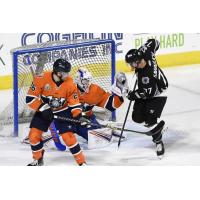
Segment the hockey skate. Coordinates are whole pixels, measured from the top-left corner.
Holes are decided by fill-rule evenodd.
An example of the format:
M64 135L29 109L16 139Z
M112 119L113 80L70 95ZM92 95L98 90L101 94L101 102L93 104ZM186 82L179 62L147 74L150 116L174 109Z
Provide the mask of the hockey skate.
M30 163L26 166L43 166L44 165L43 156L44 154L44 150L42 150L42 157L38 160L32 160L34 161Z
M84 162L84 163L78 165L81 166L86 166L88 165Z
M44 157L40 158L39 160L35 160L31 163L26 166L43 166L44 165L43 158Z
M161 140L160 142L156 143L156 152L159 159L162 159L164 157L165 149L164 144Z

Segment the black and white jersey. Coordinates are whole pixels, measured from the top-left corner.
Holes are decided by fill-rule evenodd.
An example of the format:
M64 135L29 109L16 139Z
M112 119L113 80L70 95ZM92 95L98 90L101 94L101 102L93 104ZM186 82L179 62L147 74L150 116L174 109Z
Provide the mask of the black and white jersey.
M159 43L157 40L153 39L149 39L144 45L139 48L139 50L143 52L143 57L147 63L147 65L142 69L136 69L138 84L138 93L143 93L142 98L148 99L159 95L168 88L168 82L163 72L159 67L156 60L155 55L156 52L159 48Z

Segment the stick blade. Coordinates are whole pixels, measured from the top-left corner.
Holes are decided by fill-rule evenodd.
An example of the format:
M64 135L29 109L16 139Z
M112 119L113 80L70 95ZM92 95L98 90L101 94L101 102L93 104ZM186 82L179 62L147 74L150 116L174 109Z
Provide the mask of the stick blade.
M163 120L159 122L156 127L155 127L150 131L146 134L149 136L151 136L156 134L161 131L162 131L163 127L164 128L165 123Z

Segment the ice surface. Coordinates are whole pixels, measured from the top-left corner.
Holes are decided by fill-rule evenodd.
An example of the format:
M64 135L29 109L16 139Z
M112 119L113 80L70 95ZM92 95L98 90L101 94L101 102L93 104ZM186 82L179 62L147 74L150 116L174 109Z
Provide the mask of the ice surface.
M114 143L107 147L102 149L91 150L87 150L87 146L81 139L81 144L87 159L88 165L118 165L122 166L126 165L135 166L140 165L144 166L149 165L173 165L200 165L200 84L200 65L192 65L194 66L189 66L173 68L165 68L164 71L169 81L168 99L162 118L166 123L168 128L163 135L163 139L166 149L165 157L161 160L158 159L155 152L155 146L152 142L150 137L132 133L126 133L128 137L127 141L122 142L119 151L117 148L117 143ZM14 166L18 165L22 166L25 165L32 160L30 148L28 145L22 145L20 142L22 137L28 133L28 125L24 125L20 130L21 133L19 138L0 137L0 165L5 165ZM45 165L50 166L54 165L55 166L76 165L69 151L64 152L60 152L52 148L47 148L45 155ZM12 95L12 91L0 91L0 97L1 95L0 113L9 102ZM127 100L124 105L117 111L117 121L123 122L128 104ZM131 82L132 77L132 73L127 73L128 78ZM8 126L0 131L10 131ZM131 124L131 114L129 114L128 120Z

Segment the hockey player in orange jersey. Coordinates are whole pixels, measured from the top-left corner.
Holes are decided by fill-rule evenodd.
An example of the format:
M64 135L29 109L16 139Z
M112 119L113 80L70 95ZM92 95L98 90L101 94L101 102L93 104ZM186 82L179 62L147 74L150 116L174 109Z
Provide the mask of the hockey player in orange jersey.
M54 120L54 114L59 116L63 116L78 119L83 122L86 120L81 115L82 111L81 106L78 97L76 84L72 81L74 80L68 75L71 69L71 64L67 61L63 59L59 59L54 62L52 72L45 72L34 77L33 82L29 90L26 98L26 102L28 106L36 111L34 115L30 124L30 128L29 139L31 146L34 161L27 166L39 166L43 165L43 154L44 154L42 138L42 133L47 131L49 127L53 120L57 129L61 135L63 140L68 147L70 151L73 155L78 165L82 165L86 162L82 151L73 132L73 125L62 121Z
M78 90L78 95L80 102L81 102L83 111L91 122L95 124L99 124L99 126L92 127L89 129L82 127L77 127L76 132L79 135L87 140L88 140L88 130L94 129L101 128L101 126L96 119L96 117L93 112L92 110L94 106L98 106L99 107L104 108L110 111L114 111L122 105L124 101L123 97L127 94L128 90L128 86L127 79L124 73L120 73L116 74L114 83L111 88L111 93L106 91L98 85L91 82L93 78L90 72L85 68L79 68L76 75L75 80Z

